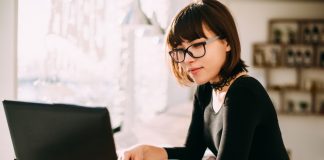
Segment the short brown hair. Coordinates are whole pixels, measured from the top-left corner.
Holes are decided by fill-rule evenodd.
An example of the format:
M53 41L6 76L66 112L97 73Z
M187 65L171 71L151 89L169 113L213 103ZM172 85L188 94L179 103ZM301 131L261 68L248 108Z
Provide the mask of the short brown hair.
M230 78L243 71L247 71L246 66L243 60L241 60L241 50L239 38L234 20L231 14L225 5L215 0L202 0L191 3L184 8L175 16L170 25L166 37L166 43L169 48L175 48L179 45L185 40L192 41L199 38L206 37L203 31L203 24L207 26L210 30L220 37L223 41L225 39L230 46L231 49L229 54L227 54L226 61L222 68L220 72L221 81L226 81ZM186 71L183 70L179 64L171 60L171 69L177 80L181 84L188 85L195 81L193 81Z

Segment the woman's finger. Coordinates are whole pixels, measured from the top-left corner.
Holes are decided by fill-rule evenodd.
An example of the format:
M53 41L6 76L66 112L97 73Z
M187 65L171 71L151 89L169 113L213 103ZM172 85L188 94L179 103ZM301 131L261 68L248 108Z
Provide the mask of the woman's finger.
M117 160L132 160L131 157L131 153L130 153L128 151L124 152L122 155L121 153L120 159Z

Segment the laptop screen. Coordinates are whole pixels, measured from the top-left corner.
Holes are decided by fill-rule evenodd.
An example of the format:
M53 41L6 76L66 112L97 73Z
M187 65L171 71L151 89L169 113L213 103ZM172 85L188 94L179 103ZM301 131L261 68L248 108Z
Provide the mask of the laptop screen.
M3 103L17 160L113 160L117 159L109 115L107 108L103 107L95 107L97 108L63 104L51 104L11 101L3 101Z

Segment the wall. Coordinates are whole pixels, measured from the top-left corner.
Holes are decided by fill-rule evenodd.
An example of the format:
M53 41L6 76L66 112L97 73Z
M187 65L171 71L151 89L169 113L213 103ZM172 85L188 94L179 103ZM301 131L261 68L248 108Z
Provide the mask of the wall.
M17 0L6 0L8 1L1 0L0 3L0 64L0 101L7 99L15 99L16 95L16 51L16 30ZM11 142L8 128L2 105L0 102L0 144L1 142L0 149L0 160L13 160L14 156L13 150Z
M272 18L324 18L324 3L317 1L298 1L300 2L293 1L255 1L247 0L243 1L231 0L226 2L226 3L233 14L237 24L241 40L242 50L242 56L249 66L252 66L252 44L256 42L266 42L268 35L268 21ZM324 121L324 117L312 116L284 116L280 115L279 120L284 140L287 147L292 150L292 160L306 160L310 159L315 160L321 160L324 156L320 148L324 148L323 134L324 132L323 127ZM264 74L262 71L254 69L250 67L250 74L262 81L264 80ZM287 77L287 75L282 76L270 77L278 80L283 77ZM322 74L323 70L319 72Z

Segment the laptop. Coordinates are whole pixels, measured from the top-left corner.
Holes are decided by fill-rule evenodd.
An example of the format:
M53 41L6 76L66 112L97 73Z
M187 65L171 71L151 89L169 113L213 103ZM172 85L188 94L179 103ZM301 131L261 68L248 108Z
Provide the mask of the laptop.
M17 160L116 160L117 157L110 120L109 113L106 107L89 107L64 104L51 104L27 102L13 101L4 100L3 103L13 145L16 157Z

